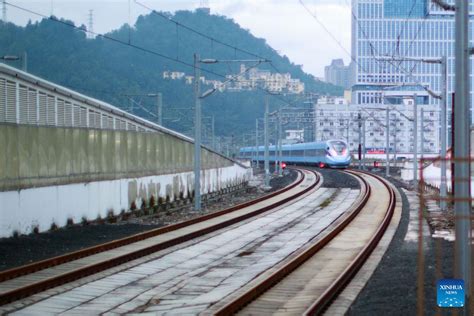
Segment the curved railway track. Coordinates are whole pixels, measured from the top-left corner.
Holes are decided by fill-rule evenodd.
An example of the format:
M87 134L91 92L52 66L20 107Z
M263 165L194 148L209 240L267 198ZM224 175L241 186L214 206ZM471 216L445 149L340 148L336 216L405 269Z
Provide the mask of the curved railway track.
M355 275L370 255L382 237L390 222L394 212L396 199L394 189L382 178L372 174L348 171L361 181L363 192L359 200L348 213L341 217L321 238L317 239L310 245L279 265L262 275L248 286L228 297L226 301L218 304L211 313L219 315L227 315L236 313L249 314L274 314L317 315L322 314Z
M287 187L254 200L234 206L230 208L179 223L156 229L78 251L16 268L0 272L0 306L65 283L70 282L167 248L218 230L263 213L295 199L316 188L320 182L319 175L313 171L301 169L297 169L299 174L297 180Z

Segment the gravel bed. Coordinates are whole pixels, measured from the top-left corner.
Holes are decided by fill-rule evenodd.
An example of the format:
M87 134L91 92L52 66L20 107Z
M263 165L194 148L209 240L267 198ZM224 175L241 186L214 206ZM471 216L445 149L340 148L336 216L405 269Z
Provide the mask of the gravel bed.
M334 169L330 169L310 168L317 171L323 175L324 181L321 187L330 188L343 188L360 189L360 185L358 181L354 177L339 170Z
M417 305L418 247L417 243L403 241L407 232L409 220L409 206L407 198L400 187L403 183L393 183L398 187L403 199L403 207L401 220L396 233L387 251L384 255L381 262L368 282L346 315L415 315L417 311ZM425 262L424 267L424 315L447 314L450 309L438 309L436 302L436 283L439 278L453 278L453 255L454 243L440 239L434 239L430 237L425 239L424 258Z
M113 240L185 220L216 211L256 198L265 194L263 190L255 188L228 194L216 200L207 203L201 212L193 212L191 205L151 215L138 217L131 217L125 221L114 223L92 224L84 226L78 225L47 232L0 239L0 271L60 255ZM271 179L272 191L277 190L289 184L296 179L297 175L296 171L287 171L283 177Z
M7 269L63 254L109 241L134 234L157 227L158 225L152 226L148 225L126 224L94 224L86 226L73 226L69 228L46 232L38 234L22 235L18 237L4 238L0 239L0 270Z

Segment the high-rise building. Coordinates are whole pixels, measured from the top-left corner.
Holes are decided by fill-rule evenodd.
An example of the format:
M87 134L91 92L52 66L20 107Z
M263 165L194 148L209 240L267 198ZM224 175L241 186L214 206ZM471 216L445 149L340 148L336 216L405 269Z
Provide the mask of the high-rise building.
M351 85L350 80L350 70L349 66L345 66L343 59L334 59L329 66L325 66L325 81L345 88L349 89Z
M430 0L352 0L352 54L355 61L351 65L352 78L355 84L352 90L352 101L357 104L380 104L386 87L404 83L411 86L399 88L399 95L408 98L417 93L419 103L437 105L439 101L428 95L421 85L437 93L441 93L441 67L437 64L430 64L414 61L383 61L384 58L424 58L428 59L439 58L446 54L448 61L448 93L453 92L454 88L455 57L454 46L455 32L454 13L445 11ZM469 0L471 17L474 12L473 0ZM473 20L469 27L473 34ZM445 1L454 5L454 0ZM448 110L452 107L449 101ZM473 41L471 35L471 46ZM471 59L471 70L473 64Z

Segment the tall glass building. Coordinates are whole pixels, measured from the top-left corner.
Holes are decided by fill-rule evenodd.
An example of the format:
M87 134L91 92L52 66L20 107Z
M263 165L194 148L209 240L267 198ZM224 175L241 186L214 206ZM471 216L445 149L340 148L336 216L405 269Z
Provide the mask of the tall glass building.
M387 87L404 83L410 86L403 87L401 95L411 96L416 92L419 97L419 104L439 104L439 101L430 96L420 85L427 87L437 93L441 93L441 65L409 61L398 62L394 61L389 62L380 60L386 58L439 58L446 54L448 61L448 92L452 92L454 88L454 73L455 69L454 50L455 29L454 24L454 13L445 11L429 0L352 0L352 53L354 61L351 66L353 83L352 95L353 103L373 105L382 103L382 97ZM474 12L474 0L469 0L471 17ZM471 20L470 28L470 38L473 45L473 25ZM452 4L455 0L445 1ZM471 58L471 70L474 65ZM471 79L471 91L473 91L473 85Z

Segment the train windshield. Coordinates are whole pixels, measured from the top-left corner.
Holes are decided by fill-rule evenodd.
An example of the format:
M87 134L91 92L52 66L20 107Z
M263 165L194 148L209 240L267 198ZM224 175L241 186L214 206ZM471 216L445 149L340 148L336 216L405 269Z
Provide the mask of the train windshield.
M338 154L345 154L347 146L346 145L343 141L329 141L329 145L331 149L332 149Z

